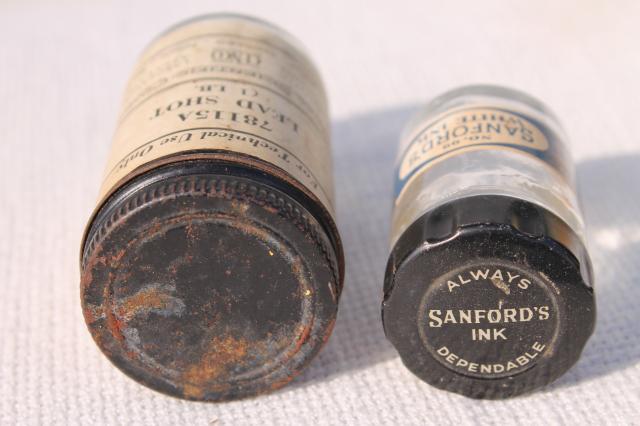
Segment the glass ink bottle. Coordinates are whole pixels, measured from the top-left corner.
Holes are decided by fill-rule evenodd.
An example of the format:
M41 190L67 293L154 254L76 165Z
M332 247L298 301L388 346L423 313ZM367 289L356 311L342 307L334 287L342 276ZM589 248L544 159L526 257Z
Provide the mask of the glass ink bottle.
M576 362L594 327L595 311L592 270L585 244L583 223L576 194L573 166L565 143L567 139L555 116L541 102L519 91L493 86L469 86L450 91L432 101L406 128L399 153L395 178L395 199L391 231L391 250L385 277L382 311L385 334L397 349L405 366L420 378L437 387L471 397L497 399L525 393L555 380Z

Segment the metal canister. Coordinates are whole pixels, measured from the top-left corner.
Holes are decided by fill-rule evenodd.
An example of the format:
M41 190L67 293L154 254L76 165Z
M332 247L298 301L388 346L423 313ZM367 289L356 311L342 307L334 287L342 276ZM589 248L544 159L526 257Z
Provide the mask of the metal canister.
M81 251L81 300L86 323L99 348L123 373L156 390L185 399L219 401L248 397L279 388L290 381L315 356L332 332L344 276L343 252L335 221L330 132L327 102L321 78L303 48L289 34L263 21L236 15L211 15L184 22L158 37L142 54L127 87L97 205L84 234Z

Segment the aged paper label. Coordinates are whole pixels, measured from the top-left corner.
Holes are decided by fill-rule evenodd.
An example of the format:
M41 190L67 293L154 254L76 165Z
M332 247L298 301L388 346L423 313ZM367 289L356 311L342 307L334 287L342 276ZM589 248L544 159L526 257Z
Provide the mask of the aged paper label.
M445 114L432 120L419 128L410 138L410 142L402 157L398 172L400 180L404 180L411 174L436 159L445 155L484 145L494 145L520 147L544 151L548 149L549 145L547 138L535 125L523 117L502 109L486 107L476 108L463 109Z
M539 126L518 112L490 106L467 106L451 110L417 124L413 130L403 138L396 172L394 189L395 195L394 211L390 242L395 243L403 231L429 207L425 203L430 203L431 197L420 196L422 187L433 165L458 155L481 150L509 150L540 158L542 166L551 167L545 163L562 156L553 151L548 135L542 131Z
M191 151L235 153L272 164L294 178L320 200L330 212L334 214L333 199L332 164L327 104L322 82L312 63L288 35L266 24L236 17L213 17L185 24L160 37L142 55L126 90L123 105L100 193L100 200L136 175L137 170L155 160L171 158Z

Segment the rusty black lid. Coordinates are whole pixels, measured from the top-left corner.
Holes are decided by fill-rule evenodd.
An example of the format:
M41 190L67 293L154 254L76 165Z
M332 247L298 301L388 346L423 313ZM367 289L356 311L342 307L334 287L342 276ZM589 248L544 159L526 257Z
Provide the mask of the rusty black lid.
M281 387L292 379L319 350L330 334L335 320L341 286L342 256L337 235L325 224L311 201L287 184L269 175L241 166L212 161L187 161L158 168L136 179L111 196L92 222L83 251L81 295L84 315L92 336L108 358L129 376L154 389L178 397L197 400L221 401L251 396Z
M488 195L464 198L450 202L425 214L404 232L391 253L385 279L385 296L382 306L385 334L398 351L404 364L417 376L436 387L476 398L504 398L524 393L549 383L561 375L575 363L594 327L595 305L591 283L592 277L588 256L579 238L564 222L547 210L529 202L506 196Z

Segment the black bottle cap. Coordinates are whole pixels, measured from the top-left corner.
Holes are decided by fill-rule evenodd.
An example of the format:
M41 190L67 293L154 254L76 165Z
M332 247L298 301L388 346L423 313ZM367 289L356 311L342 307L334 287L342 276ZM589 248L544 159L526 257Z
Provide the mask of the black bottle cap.
M241 166L211 161L188 161L157 168L128 184L112 196L93 220L83 250L81 295L84 315L90 331L100 348L114 364L131 377L156 390L186 399L220 401L252 396L278 388L289 382L321 348L333 329L342 282L342 255L337 234L331 231L309 201L273 176Z
M417 376L436 387L475 398L497 399L518 395L550 383L570 368L577 360L594 327L595 308L589 259L580 239L563 221L547 210L527 201L505 196L489 195L464 198L450 202L423 215L402 234L391 253L385 279L385 295L382 307L385 333L398 351L404 364Z

